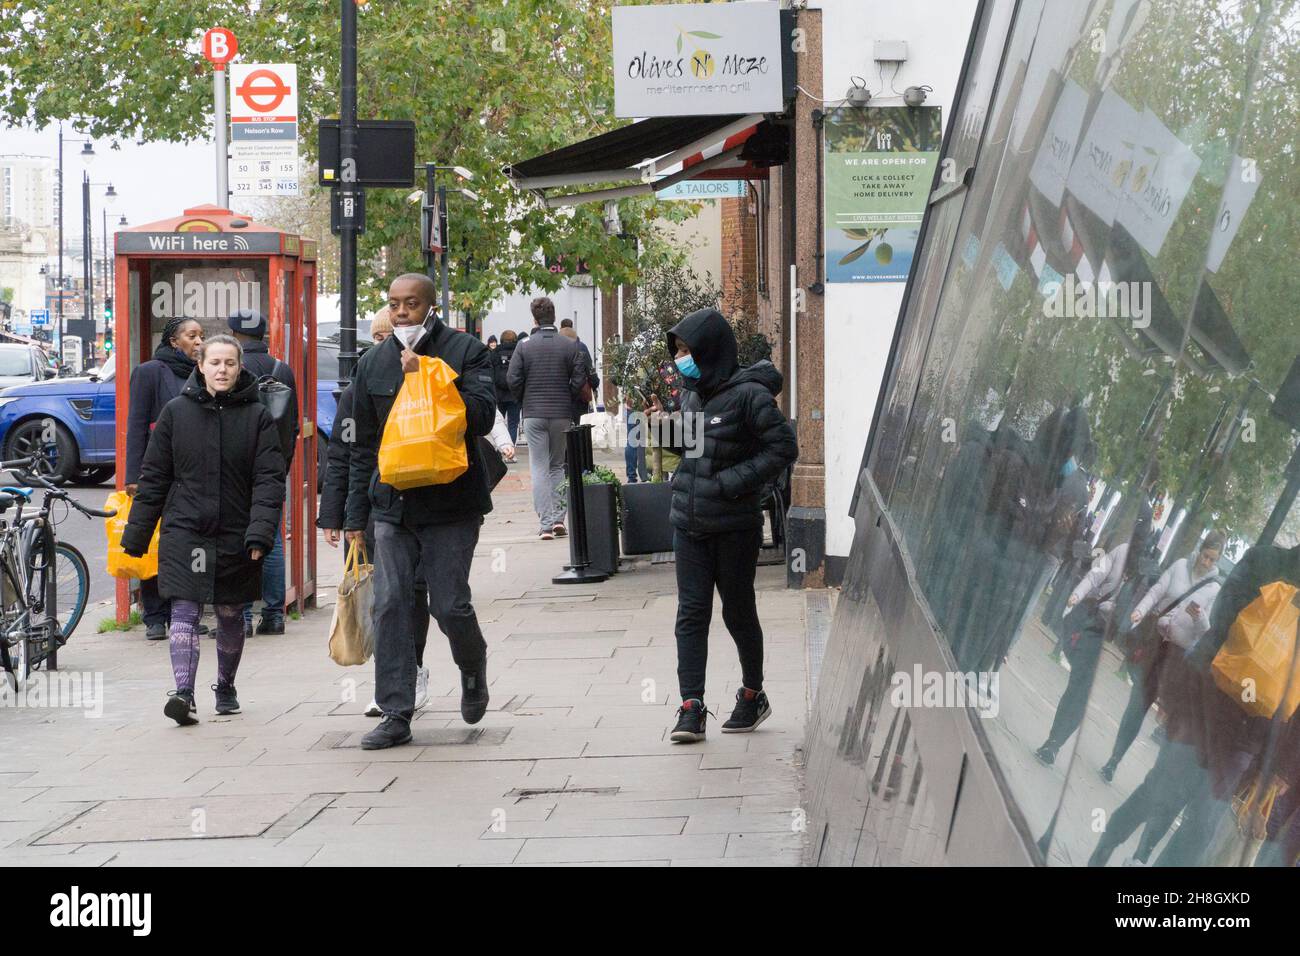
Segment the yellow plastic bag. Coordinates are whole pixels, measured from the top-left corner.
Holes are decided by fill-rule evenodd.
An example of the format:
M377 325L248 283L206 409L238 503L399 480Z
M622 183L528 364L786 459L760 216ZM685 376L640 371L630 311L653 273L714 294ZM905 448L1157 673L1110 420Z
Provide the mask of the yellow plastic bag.
M364 664L373 654L375 637L372 617L373 605L373 566L368 561L364 540L357 540L350 548L346 557L343 578L338 586L337 597L329 634L328 650L330 658L342 667Z
M399 490L452 482L468 469L468 459L465 439L466 415L464 402L454 383L458 374L441 359L421 356L419 371L407 373L386 422L378 454L379 480Z
M1260 595L1242 609L1229 627L1227 639L1212 662L1213 678L1219 689L1237 699L1243 709L1256 716L1272 717L1282 706L1281 719L1290 719L1300 704L1300 656L1297 652L1297 623L1300 618L1300 611L1293 602L1298 589L1279 580L1260 587Z
M120 543L127 523L132 500L124 491L115 491L109 495L104 506L105 510L116 510L114 517L106 519L105 524L108 545L106 569L108 574L116 578L135 579L148 579L157 577L160 527L161 521L154 529L147 553L139 559L126 554Z

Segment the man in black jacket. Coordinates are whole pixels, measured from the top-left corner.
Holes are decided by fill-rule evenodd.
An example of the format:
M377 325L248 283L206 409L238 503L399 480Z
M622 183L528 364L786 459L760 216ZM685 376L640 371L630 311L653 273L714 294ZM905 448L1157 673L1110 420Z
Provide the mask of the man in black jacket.
M730 325L716 309L705 309L689 314L668 333L668 346L691 394L683 403L685 444L681 463L673 479L670 521L673 527L679 604L676 625L680 690L683 700L671 739L679 743L704 740L706 711L703 703L708 639L715 586L721 598L723 619L738 648L744 685L737 692L735 710L722 727L724 733L752 732L772 712L763 688L763 637L753 587L762 536L762 493L765 485L782 473L797 457L795 434L774 401L782 386L782 374L767 360L745 369L738 366L736 341Z
M271 355L266 341L267 321L261 313L252 309L239 309L228 318L228 325L243 348L243 366L258 380L267 375L291 388L295 411L300 408L296 388L296 379L289 365ZM263 609L256 630L257 634L283 634L286 590L283 533L281 529L263 563L262 576ZM295 414L293 424L293 441L285 465L288 475L300 427L301 414ZM246 637L252 633L252 604L244 608Z
M416 664L410 590L418 561L422 563L430 596L430 612L449 641L462 681L461 714L466 723L478 723L487 709L486 646L470 599L469 572L484 515L493 507L477 439L492 429L496 410L490 352L477 338L449 328L433 314L437 288L426 275L408 274L398 277L389 288L389 307L394 333L391 339L368 350L358 363L354 377L354 443L351 451L345 525L349 542L363 538L368 519L375 519L375 588L374 603L376 699L385 719L361 741L363 749L379 749L410 742L416 683ZM399 491L379 480L377 456L385 425L406 373L419 370L419 356L442 358L458 375L455 382L465 403L468 469L453 482Z
M534 508L540 521L539 537L546 540L565 534L565 511L559 499L558 489L564 478L565 432L570 426L574 400L588 379L587 363L576 341L560 335L556 329L554 304L548 297L533 299L530 307L538 326L526 342L517 345L508 370L509 387L522 410L522 420L528 448Z

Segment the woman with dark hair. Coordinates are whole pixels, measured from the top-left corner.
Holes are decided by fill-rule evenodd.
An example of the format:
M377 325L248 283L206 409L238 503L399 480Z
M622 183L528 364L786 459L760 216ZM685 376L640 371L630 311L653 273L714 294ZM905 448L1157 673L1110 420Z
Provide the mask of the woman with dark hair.
M258 399L256 378L242 366L242 348L232 336L218 335L201 344L197 366L179 397L167 403L157 421L142 464L135 498L122 539L123 551L136 557L145 553L160 519L159 572L160 594L171 600L170 649L175 685L163 713L183 726L197 722L194 690L199 654L197 623L203 604L214 604L217 618L217 653L216 714L240 713L234 682L244 645L243 606L260 598L263 559L275 541L284 501L285 462L274 419Z
M136 494L142 462L154 427L165 405L179 395L196 366L195 358L203 340L202 327L197 320L182 316L169 319L165 325L152 359L139 364L131 373L129 384L129 409L127 421L126 459L124 475L126 493ZM171 604L159 595L158 578L141 580L140 590L143 620L146 627L146 638L150 640L167 639Z

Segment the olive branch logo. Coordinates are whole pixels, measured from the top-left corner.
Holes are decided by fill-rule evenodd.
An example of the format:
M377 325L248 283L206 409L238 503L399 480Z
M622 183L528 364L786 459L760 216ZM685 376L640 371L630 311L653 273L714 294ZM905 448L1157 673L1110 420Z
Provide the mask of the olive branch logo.
M712 76L716 68L716 64L712 55L708 50L698 46L691 54L689 63L692 74L697 78L708 78ZM680 55L686 42L686 37L693 37L700 40L717 40L723 38L718 34L701 30L686 30L678 25L677 30L676 51Z

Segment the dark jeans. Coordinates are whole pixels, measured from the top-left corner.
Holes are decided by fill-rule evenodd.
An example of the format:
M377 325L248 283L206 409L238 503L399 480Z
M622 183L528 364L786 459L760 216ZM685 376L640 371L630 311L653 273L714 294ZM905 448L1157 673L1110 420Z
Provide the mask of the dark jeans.
M678 657L679 688L683 699L703 699L714 588L721 596L723 620L737 647L745 687L756 691L763 690L763 636L756 608L754 581L762 535L761 528L744 531L693 536L677 530L673 534L679 604L675 629Z
M1153 659L1139 674L1134 674L1134 681L1125 710L1120 720L1115 742L1109 760L1110 764L1117 766L1137 736L1147 713L1158 694L1159 675L1162 670L1162 664L1170 645L1162 641Z
M422 565L417 561L414 577L414 586L412 591L416 663L418 667L424 667L424 654L430 622L427 585L424 576ZM373 563L375 553L374 530L375 521L371 520L366 530L366 553ZM344 540L343 555L345 567L352 544Z
M516 443L520 420L520 406L514 402L501 402L498 406L506 420L507 427L511 440L512 444Z
M279 531L271 549L264 557L262 571L262 590L263 606L261 614L264 620L273 621L282 621L285 613L285 600L286 592L283 532ZM243 607L243 618L246 623L252 623L253 602Z
M1139 826L1146 824L1134 857L1141 862L1147 862L1151 853L1185 806L1203 791L1208 792L1208 783L1198 762L1195 748L1186 744L1170 741L1162 747L1155 764L1137 789L1112 813L1097 847L1088 862L1089 866L1104 866L1115 848L1124 843ZM1188 834L1200 838L1201 832Z
M171 601L161 597L158 588L158 577L140 580L140 600L142 612L142 619L146 627L157 625L168 626L170 622L171 612Z
M421 564L429 592L428 610L448 639L455 664L463 671L476 671L486 660L486 646L471 600L469 573L482 522L481 516L459 522L425 525L416 528L376 521L374 624L376 634L375 663L376 701L385 715L409 721L413 715L416 669L414 616L420 614L411 598L411 582Z
M1072 644L1070 635L1065 638L1065 651L1071 667L1067 686L1058 704L1046 745L1058 750L1080 726L1086 713L1087 704L1094 676L1100 659L1103 643L1101 630L1089 628L1078 634L1077 640Z

